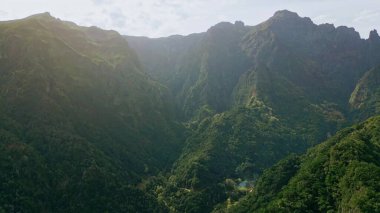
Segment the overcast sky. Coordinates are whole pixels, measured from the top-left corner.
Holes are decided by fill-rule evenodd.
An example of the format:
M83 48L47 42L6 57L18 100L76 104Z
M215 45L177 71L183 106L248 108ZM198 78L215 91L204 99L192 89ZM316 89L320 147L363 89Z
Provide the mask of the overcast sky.
M310 17L316 23L332 23L336 26L343 25L353 27L360 32L362 37L367 38L371 29L380 29L380 0L0 0L0 20L6 20L22 18L36 13L47 12L58 18L75 22L80 25L89 26L96 26L106 29L113 29L127 35L140 35L152 37L159 37L177 34L187 34L206 31L211 26L219 22L240 20L249 25L255 25L269 18L278 10L286 9L296 12L301 16Z

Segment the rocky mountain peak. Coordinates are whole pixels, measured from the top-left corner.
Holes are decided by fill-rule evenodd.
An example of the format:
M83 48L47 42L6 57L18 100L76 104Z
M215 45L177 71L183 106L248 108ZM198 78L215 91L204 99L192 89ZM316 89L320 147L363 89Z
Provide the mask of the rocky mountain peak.
M54 17L48 12L43 12L45 13L41 13L30 16L27 18L31 18L44 19L55 19L55 17Z
M300 18L300 17L297 13L287 10L280 10L276 12L275 13L273 17L280 18Z
M377 31L378 30L373 30L370 32L369 39L371 41L380 41L380 37Z

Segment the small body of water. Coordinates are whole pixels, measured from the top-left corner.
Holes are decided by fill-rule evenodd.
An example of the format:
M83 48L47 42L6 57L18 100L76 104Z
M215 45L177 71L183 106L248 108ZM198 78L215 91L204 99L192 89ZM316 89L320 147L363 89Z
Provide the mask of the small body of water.
M248 187L248 183L249 184L247 180L244 181L241 182L241 184L240 182L238 186L241 187Z
M238 185L238 188L241 189L247 189L245 190L249 189L252 189L254 186L254 181L246 180L241 181Z

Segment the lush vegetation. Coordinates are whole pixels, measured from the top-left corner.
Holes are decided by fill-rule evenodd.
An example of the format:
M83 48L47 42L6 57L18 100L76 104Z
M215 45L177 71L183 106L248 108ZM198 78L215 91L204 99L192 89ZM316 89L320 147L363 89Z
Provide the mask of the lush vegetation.
M380 193L379 189L380 161L380 117L375 117L361 124L342 130L338 134L327 141L311 149L304 155L300 157L290 157L282 161L275 166L264 173L255 187L254 192L242 200L235 206L229 209L229 212L380 212Z
M351 110L353 111L354 119L357 120L362 120L370 117L375 114L380 114L380 67L372 69L365 73L361 80L358 83L356 87L351 96L350 101Z
M0 46L1 50L0 67L0 111L1 119L0 128L1 186L0 207L6 212L69 212L78 211L83 212L104 211L150 212L160 208L155 199L135 187L144 176L153 175L168 168L177 157L180 149L180 127L172 121L172 108L165 87L155 82L142 71L136 56L122 36L113 31L105 31L95 28L82 28L70 23L60 21L46 14L43 14L16 21L4 22L0 24Z
M159 81L168 86L188 127L188 134L185 147L180 157L173 166L172 171L158 183L156 193L174 212L209 212L219 203L215 211L223 209L225 205L231 205L247 192L239 191L239 185L245 181L255 181L262 171L290 153L303 152L306 148L321 142L332 135L339 129L351 123L357 114L348 103L356 85L367 70L376 65L380 58L377 52L379 36L372 31L370 40L363 40L353 29L345 27L336 27L328 24L316 25L308 18L301 18L295 13L287 11L280 11L267 21L254 27L244 26L242 22L217 24L204 33L186 36L155 39L127 37L127 39L140 57L146 70ZM372 102L377 103L378 97L373 97ZM367 115L375 115L376 111L371 111ZM154 68L159 67L158 74ZM166 60L150 60L159 58ZM359 118L363 120L369 116Z
M193 132L187 140L186 146L181 156L177 161L170 175L161 195L168 201L165 201L178 212L210 212L216 204L224 201L228 198L233 199L237 199L240 195L236 195L237 191L233 186L234 182L239 183L245 180L255 180L265 168L267 168L289 153L294 152L300 153L308 147L306 137L286 127L264 106L258 106L249 108L244 107L234 109L226 113L218 114L210 118L206 118L198 125L194 127Z
M156 39L126 36L94 27L83 27L51 17L48 13L13 21L0 22L0 212L257 212L281 212L378 211L379 118L374 118L362 124L344 130L330 138L338 129L379 114L379 70L380 60L380 38L376 31L372 31L369 39L363 39L351 28L328 25L316 25L309 19L288 11L279 11L270 19L254 27L246 26L241 22L217 24L204 33ZM303 155L305 150L327 139L324 143L313 148Z

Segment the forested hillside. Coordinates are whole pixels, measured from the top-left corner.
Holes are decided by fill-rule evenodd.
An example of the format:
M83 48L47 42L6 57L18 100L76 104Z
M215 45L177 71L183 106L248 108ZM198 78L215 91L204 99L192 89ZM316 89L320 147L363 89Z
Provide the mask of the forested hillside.
M145 37L123 36L116 32L95 27L84 27L52 17L49 13L39 14L18 20L0 22L0 212L211 212L379 212L378 157L380 118L374 116L379 114L380 37L374 29L368 39L362 39L353 28L328 24L317 25L293 12L285 10L276 12L269 20L255 26L247 26L242 22L216 24L204 33L153 39Z
M121 211L151 211L159 208L154 199L149 197L134 187L145 176L153 175L170 167L171 163L179 156L181 128L173 122L173 109L166 88L153 80L143 72L136 56L122 36L113 31L105 31L94 27L85 28L53 18L48 14L39 14L25 19L0 23L0 107L1 123L0 200L1 209L6 212L24 212Z
M276 12L272 18L256 26L245 26L242 22L217 24L204 33L186 36L153 39L134 37L126 37L132 48L136 51L148 73L169 88L189 129L189 136L181 156L174 165L162 192L158 193L176 212L210 212L216 205L224 200L234 202L245 193L238 190L239 184L255 180L267 168L290 153L302 153L308 148L325 140L343 127L377 114L376 105L379 101L376 95L376 71L372 68L380 64L378 34L374 30L368 39L361 39L359 35L353 28L339 27L329 24L316 25L308 18L301 18L295 13L286 10ZM159 77L155 71L154 67L159 67ZM151 58L166 59L156 61Z
M374 117L365 122L340 131L336 135L325 142L311 149L305 154L299 157L293 156L281 161L273 167L265 172L257 182L254 192L250 194L239 202L236 206L231 207L227 212L380 212L380 194L379 190L380 160L380 117Z
M376 67L366 72L360 80L357 85L351 96L349 102L352 110L356 120L361 120L380 113L380 67Z

